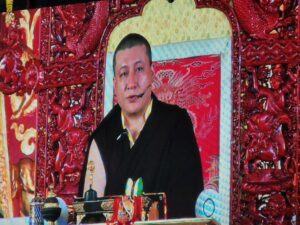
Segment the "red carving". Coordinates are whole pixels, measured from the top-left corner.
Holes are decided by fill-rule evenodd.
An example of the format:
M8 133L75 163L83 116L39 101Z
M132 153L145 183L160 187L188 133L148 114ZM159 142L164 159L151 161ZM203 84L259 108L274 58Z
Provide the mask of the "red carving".
M48 98L44 91L39 92L42 94L39 98L40 105L39 106L39 133L38 150L37 165L39 169L37 172L37 192L44 196L50 184L54 184L56 194L64 199L70 205L73 201L73 197L77 194L78 184L85 157L85 151L90 132L95 128L95 98L96 94L95 85L87 86L78 85L48 90ZM99 87L99 93L102 93L102 89ZM49 105L52 100L53 104ZM47 139L47 143L43 142Z
M292 208L275 212L272 204L267 204L264 208L262 203L257 199L259 194L268 194L276 192L281 193L288 193L293 187L293 175L294 171L293 166L290 162L293 156L290 152L290 143L291 139L286 136L287 131L292 129L293 120L287 106L290 102L297 101L296 86L297 81L296 79L295 66L291 65L286 65L278 64L273 66L248 67L248 78L248 82L244 83L244 90L246 94L244 109L246 114L244 115L246 120L242 145L245 151L243 160L244 170L243 180L241 186L245 196L248 196L250 205L253 204L249 211L245 209L249 214L256 214L252 220L248 218L245 224L262 224L267 221L271 224L284 224L288 221L291 221ZM267 215L273 210L276 214L281 216L273 218L272 215ZM268 197L267 199L272 202L272 197ZM287 97L288 92L290 96ZM275 223L276 219L278 223Z
M266 65L284 63L291 63L289 62L299 63L300 53L300 46L297 40L289 39L291 40L280 40L276 41L272 40L266 41L255 41L247 43L247 45L243 46L243 64L250 66Z
M0 50L0 89L3 93L7 94L11 94L17 92L18 94L31 93L31 91L37 88L38 81L42 80L43 76L42 75L41 66L39 61L33 58L33 55L30 49L22 46L8 46L3 44ZM24 55L27 55L28 59L24 62Z
M251 213L248 218L243 218L242 223L243 224L247 225L264 224L277 225L288 224L284 222L287 215L291 217L293 210L293 209L288 203L283 195L279 193L273 193L275 194L266 195L262 195L262 196L258 198L254 198L253 196L249 197L246 198L246 200L249 204L249 210ZM253 203L258 202L263 206L261 210L259 210L257 206Z
M287 27L293 22L293 18L282 18L281 15L286 13L286 9L290 8L291 2L290 0L262 0L258 1L252 0L233 0L234 9L239 19L240 24L245 30L251 36L255 38L260 38L264 39L269 38L277 38L278 34L277 29L283 27Z
M221 1L197 0L196 3L197 7L214 7L224 12L232 25L233 46L232 53L233 64L232 71L233 75L232 88L233 109L232 122L233 130L232 161L231 220L232 224L269 224L278 219L278 223L289 223L296 214L295 210L298 206L295 196L293 177L295 172L293 168L294 157L293 136L296 132L295 109L297 94L295 90L297 86L297 67L293 65L274 66L269 70L263 65L288 63L292 62L299 63L300 48L297 40L291 39L297 36L296 15L296 1L284 2L286 9L278 9L278 2L254 1L248 1L244 4L253 4L247 14L247 18L241 14L247 7L238 9L237 3L245 3L241 1L234 1L235 12L239 18L239 22L228 1ZM97 79L97 83L101 88L103 83L104 65L109 35L115 26L127 18L140 14L147 1L138 1L131 6L129 2L115 1L110 1L111 11L107 26L103 33L99 46L99 63ZM74 66L62 65L49 69L50 72L46 74L49 87L57 85L70 84L67 78L77 79L75 83L81 83L83 79L78 79L79 75L72 76ZM62 40L52 41L53 51L52 62L66 59L76 59L65 49L55 51L63 46L64 35ZM254 29L256 24L262 26L261 11L266 17L268 22L260 29ZM102 95L93 102L97 109L102 109ZM96 110L96 123L100 122L102 115L101 110ZM61 19L58 13L53 22L56 27ZM60 83L50 80L55 76L64 80ZM284 206L280 212L275 206L280 203ZM66 77L60 75L66 69L70 71ZM269 41L261 40L269 37L277 38ZM266 197L262 199L259 195L264 193ZM281 193L285 196L285 201L280 197ZM246 31L244 35L240 36L241 31ZM245 29L240 30L240 24ZM269 34L273 29L274 35ZM254 42L253 37L257 38Z
M57 115L57 130L52 133L51 137L51 141L53 142L58 141L65 132L75 126L75 119L74 117L77 112L84 106L85 102L85 93L82 93L82 95L79 103L72 107L71 104L71 99L70 94L68 89L65 90L64 90L60 93L61 95L60 104L57 104L55 101L57 94L55 94L51 97L50 98L50 103L53 113Z
M93 123L93 119L90 114L90 110L86 110L83 108L85 105L85 101L87 97L87 87L83 87L64 87L58 92L54 92L50 98L51 108L53 121L50 122L50 147L56 152L54 164L54 173L49 174L51 178L49 177L48 183L52 182L57 193L64 194L77 194L77 186L80 179L80 175L83 165L85 157L85 150ZM87 130L82 128L84 122L86 126L84 128L88 128ZM54 100L60 97L58 103ZM56 150L55 145L59 145Z
M80 179L80 175L85 157L84 152L89 136L87 132L79 128L69 128L65 133L65 138L63 138L58 142L59 146L56 157L55 162L55 167L54 171L58 174L59 178L59 182L57 185L55 174L52 174L52 178L57 192L61 191L66 182L65 179L66 176L69 176L69 181L74 185L78 184ZM66 193L70 193L69 191Z
M253 0L249 0L243 1L237 0L233 1L235 10L240 20L239 20L244 29L250 34L255 35L260 38L265 38L270 37L270 33L275 27L278 22L279 18L279 5L277 1L273 1L273 5L265 5L268 7L263 7L262 1L259 3Z
M285 157L286 149L284 140L282 132L282 128L281 123L289 123L289 118L285 115L279 118L275 118L272 114L266 113L254 114L247 123L248 127L246 135L244 142L248 144L245 161L245 173L248 174L249 172L249 164L252 159L268 161L274 163L274 167L277 168L281 158ZM252 169L255 170L255 168Z
M102 34L107 24L108 18L108 8L109 4L107 0L105 1L99 1L94 4L84 4L60 6L54 8L54 25L52 31L53 37L54 37L52 45L53 60L63 60L67 59L72 60L85 57L93 52L98 44Z
M299 222L299 97L298 84L300 56L299 27L299 0L234 0L232 6L229 0L195 0L196 8L212 7L221 11L227 16L232 28L232 102L233 109L232 120L232 135L231 212L230 219L232 224L289 224ZM80 160L84 151L87 135L103 118L103 92L104 68L107 46L111 31L119 24L126 19L140 14L148 0L105 0L94 3L80 4L80 10L75 6L65 6L41 9L41 25L40 62L31 57L25 64L21 63L23 52L31 52L21 46L23 36L17 26L17 20L7 28L1 14L0 53L0 89L5 93L24 93L33 89L38 92L38 133L36 189L37 193L44 195L51 180L55 180L57 193L70 203L77 192L77 176L80 171ZM93 84L86 92L85 104L69 115L70 119L66 126L58 118L59 113L55 113L49 104L49 94L57 93L54 101L61 107L64 87L77 89L68 93L71 100L70 108L81 104L82 84ZM56 137L58 123L65 130L65 134L61 134ZM74 138L81 138L82 142L77 143L73 142ZM64 188L59 188L59 183L64 183ZM53 174L49 173L53 170L57 171Z
M97 81L97 68L99 63L94 59L90 60L84 60L75 62L71 62L63 64L59 64L54 66L53 65L44 68L44 77L43 88L50 88L60 86L67 86L80 83L91 83Z
M136 3L138 1L136 0L112 0L111 3L112 1L111 6L111 10L114 12L118 12L122 9L121 8L123 4L124 6L130 4Z
M260 110L265 111L273 115L277 118L280 123L287 123L290 127L290 121L288 116L285 110L285 95L288 93L295 93L295 87L297 80L297 75L292 72L288 70L284 71L282 65L276 65L272 71L266 67L262 67L258 69L258 75L255 70L253 73L253 87L257 92L257 97L263 100L262 103L264 104L260 104ZM261 77L261 79L267 79L271 71L273 75L269 78L268 82L271 88L260 86L257 77L259 74ZM282 76L286 74L285 78L286 82L284 82ZM266 122L266 117L262 119ZM276 130L275 126L272 130Z

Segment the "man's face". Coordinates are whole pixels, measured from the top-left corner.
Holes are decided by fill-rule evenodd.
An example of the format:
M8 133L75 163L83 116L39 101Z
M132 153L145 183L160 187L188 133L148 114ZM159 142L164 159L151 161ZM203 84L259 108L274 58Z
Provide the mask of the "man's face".
M139 45L123 50L119 51L116 56L116 61L114 83L114 88L117 100L122 110L125 115L133 115L145 112L146 108L151 100L151 87L153 80L153 70L150 64L150 61L146 53L146 47L143 45Z

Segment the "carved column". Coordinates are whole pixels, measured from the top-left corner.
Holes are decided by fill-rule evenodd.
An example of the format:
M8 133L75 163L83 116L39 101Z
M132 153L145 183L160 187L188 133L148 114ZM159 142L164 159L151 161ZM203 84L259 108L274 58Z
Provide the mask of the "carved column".
M242 38L241 97L241 150L240 154L241 168L240 174L241 178L241 196L239 200L242 216L235 221L244 224L292 224L299 220L299 204L298 157L299 95L298 91L299 85L299 33L297 15L297 1L260 2L252 1L233 1L233 5L243 31L240 34Z

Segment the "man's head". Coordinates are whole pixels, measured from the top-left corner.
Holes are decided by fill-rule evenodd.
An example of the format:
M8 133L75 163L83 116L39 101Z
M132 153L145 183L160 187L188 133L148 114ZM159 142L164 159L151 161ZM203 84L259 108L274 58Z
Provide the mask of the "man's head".
M139 34L134 33L130 33L132 34L129 34L122 39L116 49L113 56L113 70L115 75L116 57L117 53L122 50L128 49L134 47L134 46L143 45L146 47L146 52L149 59L150 65L152 65L152 58L151 47L149 43L146 38Z
M152 67L151 50L149 43L144 37L138 34L130 34L122 39L115 52L113 61L114 71L114 88L117 100L124 114L128 116L135 115L142 115L146 109L151 100L151 84L152 86L154 72Z

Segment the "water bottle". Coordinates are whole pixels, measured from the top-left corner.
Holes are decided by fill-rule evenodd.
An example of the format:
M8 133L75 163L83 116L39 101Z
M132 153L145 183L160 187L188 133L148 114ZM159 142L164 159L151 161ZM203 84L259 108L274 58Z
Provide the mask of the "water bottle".
M44 205L44 201L42 197L37 196L31 201L30 208L30 213L29 224L32 225L44 225L44 221L42 216L41 209L42 209Z

